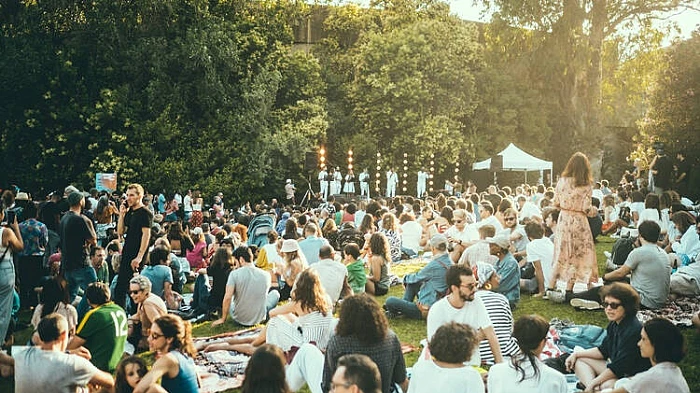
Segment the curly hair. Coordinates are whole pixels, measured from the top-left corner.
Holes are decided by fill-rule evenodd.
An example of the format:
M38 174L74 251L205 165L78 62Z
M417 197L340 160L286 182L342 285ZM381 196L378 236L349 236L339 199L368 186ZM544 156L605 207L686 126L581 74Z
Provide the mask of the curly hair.
M431 354L439 361L452 364L462 363L469 360L478 344L476 333L469 325L454 322L450 322L439 327L430 340L429 345Z
M600 297L603 302L606 297L611 297L619 300L625 311L625 318L631 317L635 317L640 308L640 297L638 293L631 285L626 283L617 282L610 285L604 286L600 292Z
M391 261L390 246L388 239L383 233L379 232L372 234L369 241L370 250L373 255L377 255L383 257L387 262Z
M296 286L292 295L294 301L299 302L302 309L310 312L314 311L318 311L325 316L329 313L330 308L326 300L326 293L315 270L307 269L302 271L295 283Z
M156 319L154 323L158 325L165 338L173 338L168 350L179 350L180 352L193 358L197 352L193 344L191 331L192 329L190 322L182 320L179 316L171 314L166 314Z
M339 320L336 330L336 334L342 337L347 337L352 336L356 338L364 344L375 344L380 342L387 337L389 328L387 319L377 302L369 295L363 293L347 297L343 302L339 314Z

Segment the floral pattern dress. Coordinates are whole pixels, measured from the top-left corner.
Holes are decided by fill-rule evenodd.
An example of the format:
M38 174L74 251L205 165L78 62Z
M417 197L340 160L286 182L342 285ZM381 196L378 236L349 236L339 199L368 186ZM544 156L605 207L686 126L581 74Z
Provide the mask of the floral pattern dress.
M549 282L555 283L557 279L569 283L578 282L587 283L594 283L598 281L598 270L594 243L587 217L587 213L591 206L592 190L591 186L576 187L573 178L563 177L557 182L554 205L561 210L554 237L553 280ZM570 285L566 287L570 289Z

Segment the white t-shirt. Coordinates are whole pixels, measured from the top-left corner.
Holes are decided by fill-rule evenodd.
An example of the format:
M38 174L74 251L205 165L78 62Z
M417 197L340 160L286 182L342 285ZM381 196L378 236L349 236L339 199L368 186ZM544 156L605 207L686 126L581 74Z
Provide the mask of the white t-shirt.
M661 225L661 221L659 213L660 212L656 209L652 209L646 208L640 212L637 226L643 222L646 221L653 221L660 225Z
M541 212L539 208L534 204L532 202L526 201L523 206L519 213L519 217L521 220L527 218L531 218L534 216L541 216Z
M552 262L554 251L554 246L552 242L549 238L544 237L540 239L534 239L527 244L527 262L533 262L539 260L541 264L544 278L544 288L551 288L549 281L552 268Z
M523 361L520 365L525 372L526 377L522 382L518 382L521 378L521 374L517 372L510 361L494 365L489 369L488 378L488 393L568 393L566 377L557 371L547 366L538 359L537 364L539 371L539 378L535 378L532 366L528 360Z
M472 301L467 303L461 308L456 308L452 306L448 300L448 297L444 297L431 306L427 318L427 337L429 341L439 327L447 323L454 322L466 324L470 326L475 330L482 329L492 326L492 324L486 309L481 299L477 297ZM468 363L471 365L481 366L481 358L477 347L472 357Z
M689 393L690 389L680 369L676 364L669 362L663 362L656 365L644 372L639 373L632 377L628 383L623 386L630 393L659 392L666 392Z
M422 233L422 226L418 222L414 221L408 221L401 225L401 233L402 247L404 247L413 250L414 252L418 252L420 245L420 241Z
M497 233L503 229L502 225L498 219L493 215L490 216L486 218L487 219L482 220L475 224L476 229L477 229L485 225L491 225L495 227Z
M42 350L38 345L12 353L15 360L15 393L28 393L45 392L50 388L50 392L63 393L89 392L87 384L99 370L87 360L78 356L66 354L62 352Z
M432 361L423 361L415 364L412 370L412 375L409 385L408 393L423 393L428 392L451 393L482 393L485 391L483 382L479 372L475 370L472 366L465 366L458 368L446 368L440 367Z
M321 284L331 299L333 304L338 301L340 295L343 287L343 283L348 274L347 269L342 263L329 259L324 259L309 267L318 273Z
M455 239L460 240L463 242L472 242L478 240L479 236L478 231L474 225L466 225L463 231L460 231L453 225L445 231L444 235L449 238L451 237Z

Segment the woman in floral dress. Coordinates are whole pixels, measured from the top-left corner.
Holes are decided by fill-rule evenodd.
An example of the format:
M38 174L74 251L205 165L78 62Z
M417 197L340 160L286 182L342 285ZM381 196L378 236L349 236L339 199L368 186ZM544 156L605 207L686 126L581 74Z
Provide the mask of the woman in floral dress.
M554 206L560 209L560 213L554 241L553 276L550 282L554 284L559 280L565 281L567 291L572 291L575 282L582 282L589 285L598 281L598 271L594 243L587 217L595 214L595 207L591 207L592 187L592 178L589 160L583 153L577 152L569 160L556 187Z

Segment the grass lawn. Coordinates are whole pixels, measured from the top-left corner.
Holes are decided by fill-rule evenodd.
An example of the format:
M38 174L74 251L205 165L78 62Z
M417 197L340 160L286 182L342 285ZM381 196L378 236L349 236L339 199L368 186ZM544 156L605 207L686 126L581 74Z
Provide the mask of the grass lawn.
M571 320L578 324L593 324L604 327L607 325L607 319L602 311L577 311L567 305L559 304L528 296L523 296L517 308L514 312L514 318L529 314L540 314L548 320L554 317ZM700 338L696 331L690 328L683 328L683 333L686 338L688 346L688 354L680 366L692 392L700 392ZM402 342L410 344L418 348L421 340L425 338L426 332L425 321L410 320L403 318L390 320L390 325ZM195 336L207 336L232 330L234 326L227 323L216 328L211 328L210 322L205 322L195 326L193 330ZM599 269L602 277L605 267L605 258L602 251L611 251L614 240L606 237L599 237L599 242L596 247ZM410 263L392 267L393 273L402 276L420 269L422 265L418 263ZM394 296L401 297L403 292L400 286L391 288L388 294L376 299L382 305L388 296ZM415 351L405 355L407 366L413 366L420 352ZM7 380L0 380L0 392L11 392L13 384ZM18 336L17 342L25 342L29 335L29 331L22 331ZM27 315L23 320L27 320L31 317ZM301 392L309 392L306 388ZM239 390L233 390L229 392L236 392Z

